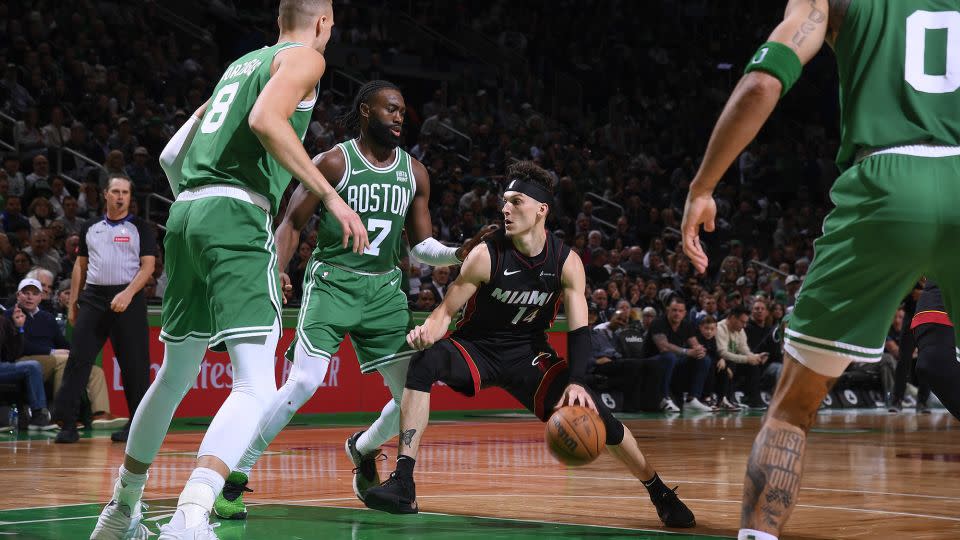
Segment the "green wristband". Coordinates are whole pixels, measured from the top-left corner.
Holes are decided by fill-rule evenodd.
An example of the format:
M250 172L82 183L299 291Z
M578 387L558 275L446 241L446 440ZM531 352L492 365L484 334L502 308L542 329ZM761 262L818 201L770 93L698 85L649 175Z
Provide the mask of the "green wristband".
M746 67L744 74L759 70L770 74L782 82L781 98L785 95L798 79L802 70L802 64L796 53L788 46L778 42L768 42L761 45Z

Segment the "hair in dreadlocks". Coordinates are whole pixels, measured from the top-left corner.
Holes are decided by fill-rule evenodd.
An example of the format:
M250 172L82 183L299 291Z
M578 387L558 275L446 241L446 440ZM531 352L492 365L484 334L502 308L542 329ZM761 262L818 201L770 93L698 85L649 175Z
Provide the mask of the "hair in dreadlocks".
M374 80L366 83L359 89L353 101L351 109L339 118L340 125L350 130L359 130L361 117L360 112L360 108L361 104L365 103L369 104L369 100L380 91L386 89L390 89L400 91L399 87L393 83L385 80Z

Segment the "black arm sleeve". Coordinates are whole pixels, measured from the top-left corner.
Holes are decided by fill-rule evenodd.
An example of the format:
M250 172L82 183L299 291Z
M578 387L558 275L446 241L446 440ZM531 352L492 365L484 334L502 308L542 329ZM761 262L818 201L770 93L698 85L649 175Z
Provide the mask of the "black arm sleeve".
M584 385L585 378L587 369L592 359L592 347L590 335L590 330L588 326L583 326L575 330L568 332L567 337L569 376L569 382L575 384Z
M78 234L79 235L78 256L89 257L89 251L87 241L87 235L90 228L99 221L100 218L93 218L83 223Z
M157 255L157 243L156 234L153 226L148 222L138 217L135 222L137 228L140 236L140 257Z

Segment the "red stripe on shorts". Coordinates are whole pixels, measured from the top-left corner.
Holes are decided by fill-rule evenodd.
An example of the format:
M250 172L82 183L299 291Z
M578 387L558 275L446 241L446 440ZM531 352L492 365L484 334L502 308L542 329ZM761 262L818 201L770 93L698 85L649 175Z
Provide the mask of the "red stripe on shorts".
M916 313L911 322L910 330L914 329L919 326L925 324L938 324L950 327L954 327L947 313L940 311L924 311L922 312Z
M470 370L474 385L474 396L478 394L481 386L481 381L478 369L474 361L471 356L463 346L455 340L451 338L450 340L457 348L466 362Z
M534 396L534 411L536 416L543 421L547 419L544 415L546 405L544 402L547 393L554 379L562 372L567 369L568 365L567 361L563 360L550 367L544 374Z

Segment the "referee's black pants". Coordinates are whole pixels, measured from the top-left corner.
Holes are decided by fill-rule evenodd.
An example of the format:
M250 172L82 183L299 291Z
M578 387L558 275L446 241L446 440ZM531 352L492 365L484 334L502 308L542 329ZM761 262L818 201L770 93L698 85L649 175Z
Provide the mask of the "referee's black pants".
M142 292L135 294L125 312L119 313L112 311L110 304L115 295L124 290L126 286L107 286L87 285L79 296L77 317L73 332L72 346L64 372L63 383L56 396L54 412L57 420L62 420L64 426L73 426L78 416L81 399L95 359L109 336L119 365L130 417L132 418L149 385L150 362L149 357L149 340L146 302ZM112 359L103 358L105 363Z

